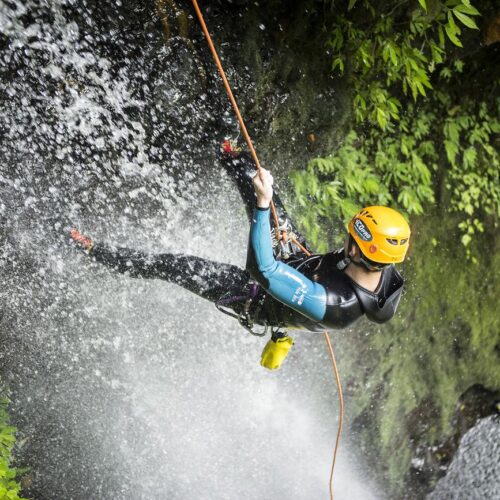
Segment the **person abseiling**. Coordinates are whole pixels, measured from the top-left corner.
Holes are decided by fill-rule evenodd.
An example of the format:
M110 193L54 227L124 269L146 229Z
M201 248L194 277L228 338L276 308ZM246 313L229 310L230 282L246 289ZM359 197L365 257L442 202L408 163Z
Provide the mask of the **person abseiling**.
M343 248L330 253L307 255L290 239L285 243L276 239L271 225L270 202L274 202L280 226L307 250L307 244L287 215L279 196L273 191L273 177L263 168L256 173L251 155L242 152L231 142L225 141L221 149L221 161L226 171L236 181L250 219L250 238L246 269L193 256L169 253L150 255L126 248L114 248L95 242L75 229L71 230L71 238L87 251L95 260L117 271L134 277L163 279L175 283L216 304L219 310L237 318L244 327L254 334L263 336L270 328L271 336L262 353L261 364L270 369L278 369L294 342L285 331L289 329L302 329L318 332L326 330L345 328L364 315L371 321L383 323L391 319L396 311L402 292L403 279L393 264L403 263L409 244L410 226L399 212L385 206L370 206L362 209L350 221ZM255 332L255 324L265 328L261 333Z

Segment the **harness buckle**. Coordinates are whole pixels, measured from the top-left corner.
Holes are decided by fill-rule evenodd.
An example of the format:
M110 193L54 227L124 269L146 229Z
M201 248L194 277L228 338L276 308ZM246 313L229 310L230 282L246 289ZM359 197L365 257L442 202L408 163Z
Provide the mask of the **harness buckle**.
M238 296L233 296L227 295L218 300L215 304L216 308L221 312L238 320L239 324L250 333L255 336L262 337L266 335L269 329L269 325L266 322L262 331L258 331L254 330L255 323L254 323L253 319L257 314L261 301L258 297L258 292L259 288L257 284L252 284L248 295ZM240 313L235 312L231 307L231 304L244 302L243 309Z

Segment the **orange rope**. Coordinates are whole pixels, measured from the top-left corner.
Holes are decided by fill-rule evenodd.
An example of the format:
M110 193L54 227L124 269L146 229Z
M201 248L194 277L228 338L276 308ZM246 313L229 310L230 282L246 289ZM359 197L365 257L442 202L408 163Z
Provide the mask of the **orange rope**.
M344 413L344 403L340 377L333 348L328 332L325 329L324 336L332 362L333 370L339 396L340 411L339 412L339 423L331 467L329 481L329 487L330 499L333 500L334 497L333 492L333 477L340 439L343 427ZM292 237L291 240L300 250L308 256L312 255L299 241Z
M220 60L216 49L213 43L202 13L198 5L197 0L192 0L193 5L213 57L234 110L242 131L255 163L257 170L262 168L256 152L242 116ZM324 335L332 362L334 374L339 395L340 409L339 423L329 481L329 487L330 499L333 500L333 476L339 444L343 426L344 408L344 404L340 378L333 349L328 332L325 330ZM275 225L277 238L286 240L287 236L284 230L280 236L279 221L274 204L271 200L271 209ZM294 238L290 240L302 250L306 255L311 256L310 252Z
M213 57L218 69L227 93L230 100L244 136L256 165L257 171L262 168L251 139L230 86L216 49L213 43L202 13L196 0L192 0L193 5L200 23L210 49ZM279 221L274 204L271 200L271 209L276 229L276 234L278 241L280 238Z
M339 396L340 409L339 414L339 423L331 467L329 481L329 487L330 499L333 500L334 497L333 492L333 477L336 461L339 444L343 426L344 414L344 403L340 377L333 348L328 332L325 329L324 336L332 362L334 375ZM312 255L299 241L292 237L291 240L300 250L308 256Z
M329 480L329 487L330 499L333 500L333 478L337 455L341 435L343 427L344 413L344 403L341 383L333 348L328 332L324 330L324 335L332 362L335 379L339 396L340 411L339 412L339 422L332 462Z
M311 256L311 252L308 251L296 238L292 237L290 239L294 245L295 244L306 256Z

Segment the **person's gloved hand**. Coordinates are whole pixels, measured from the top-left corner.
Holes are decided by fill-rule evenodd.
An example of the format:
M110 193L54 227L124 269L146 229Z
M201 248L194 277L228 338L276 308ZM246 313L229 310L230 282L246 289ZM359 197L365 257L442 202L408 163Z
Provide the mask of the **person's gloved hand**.
M82 247L87 251L89 251L93 248L94 244L94 243L91 238L88 237L79 232L77 229L73 228L70 232L70 236L75 242L76 243Z
M268 208L272 199L273 193L273 178L269 171L261 167L253 179L254 188L257 195L257 206L261 208Z
M288 354L293 344L293 338L286 336L274 340L271 338L267 343L262 353L260 366L273 370L279 369L284 360Z

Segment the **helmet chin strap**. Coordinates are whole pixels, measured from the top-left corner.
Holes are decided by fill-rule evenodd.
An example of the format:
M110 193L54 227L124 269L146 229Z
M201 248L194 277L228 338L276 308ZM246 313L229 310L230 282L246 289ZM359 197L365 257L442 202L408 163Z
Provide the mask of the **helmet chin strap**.
M377 269L372 267L368 267L370 266L362 260L361 260L358 262L351 260L351 263L359 267L361 267L365 270L369 272L381 272L381 269Z
M348 251L351 247L354 242L354 240L350 234L349 235L349 239L347 245L344 249L344 258L338 262L336 266L338 270L343 271L347 268L352 261L350 256L348 255Z
M345 258L339 261L336 266L340 271L344 271L349 265L350 264L352 264L359 267L362 267L365 271L370 272L381 272L381 270L368 267L368 266L362 259L358 262L353 260L349 257L345 257Z
M345 257L345 258L339 261L336 266L340 271L344 271L348 266L351 262L351 260L349 257Z
M359 261L355 261L352 257L346 254L346 250L344 250L344 255L346 255L342 260L337 263L337 267L340 271L344 271L351 263L356 266L361 267L368 272L381 272L382 269L378 269L369 265L361 256ZM347 249L349 249L354 245L358 250L362 257L362 252L352 236L349 233L349 239L347 245Z

